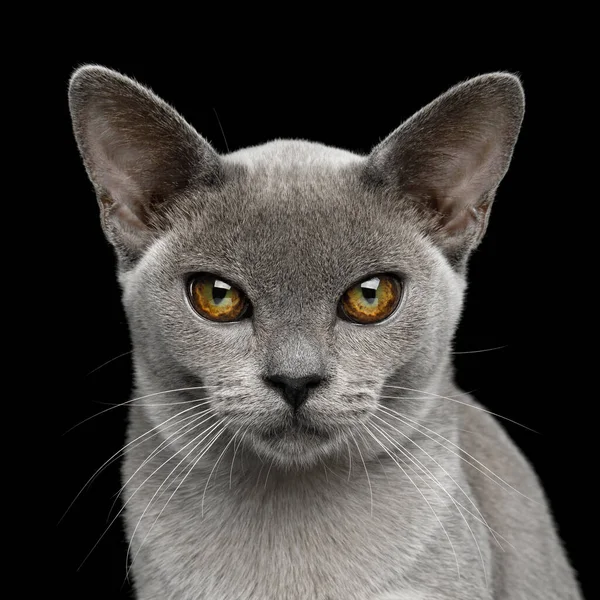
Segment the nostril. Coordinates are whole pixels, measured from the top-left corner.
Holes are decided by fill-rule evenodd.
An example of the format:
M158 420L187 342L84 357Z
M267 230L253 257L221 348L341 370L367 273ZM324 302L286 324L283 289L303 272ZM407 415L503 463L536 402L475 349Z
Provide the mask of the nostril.
M323 378L318 375L313 375L302 377L289 377L284 375L274 374L275 375L266 376L265 380L269 383L277 387L290 387L295 388L310 387L314 387L320 383Z
M315 376L311 376L307 377L307 380L305 384L308 387L315 387L321 384L324 378L318 375L313 375Z
M279 390L282 394L287 403L295 409L299 408L307 398L309 390L316 387L322 382L324 378L318 374L314 374L302 377L291 377L279 374L275 374L264 377L265 382L272 387Z

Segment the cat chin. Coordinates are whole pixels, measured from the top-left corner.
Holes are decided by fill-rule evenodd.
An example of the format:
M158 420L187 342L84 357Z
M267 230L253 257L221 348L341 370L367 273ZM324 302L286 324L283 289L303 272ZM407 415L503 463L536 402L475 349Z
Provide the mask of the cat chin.
M297 431L285 431L281 430L270 434L256 433L249 437L254 451L258 456L275 462L281 467L291 469L291 468L304 469L312 467L328 456L335 454L339 451L340 443L339 435L332 435L321 432Z

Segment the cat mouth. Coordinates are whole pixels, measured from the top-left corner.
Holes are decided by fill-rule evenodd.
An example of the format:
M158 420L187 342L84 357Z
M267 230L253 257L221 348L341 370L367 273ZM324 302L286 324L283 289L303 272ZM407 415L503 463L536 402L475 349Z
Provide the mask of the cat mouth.
M296 419L289 424L276 427L272 427L262 432L261 437L270 441L276 441L288 438L315 438L326 439L330 437L329 433L328 433L322 429L317 428L304 422L301 422Z

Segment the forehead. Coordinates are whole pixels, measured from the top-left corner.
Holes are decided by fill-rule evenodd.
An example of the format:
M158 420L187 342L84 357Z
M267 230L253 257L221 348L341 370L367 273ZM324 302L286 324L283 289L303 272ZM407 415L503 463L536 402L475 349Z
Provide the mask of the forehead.
M377 272L400 269L414 259L419 237L418 231L403 214L400 206L390 208L389 204L361 182L359 175L362 164L360 157L333 149L333 158L327 159L326 154L300 161L297 154L287 161L268 156L253 161L245 156L233 162L233 175L224 187L207 198L199 199L191 212L196 216L180 221L179 256L190 263L191 268L204 268L254 287L291 287L295 292L329 288L333 293L366 275Z

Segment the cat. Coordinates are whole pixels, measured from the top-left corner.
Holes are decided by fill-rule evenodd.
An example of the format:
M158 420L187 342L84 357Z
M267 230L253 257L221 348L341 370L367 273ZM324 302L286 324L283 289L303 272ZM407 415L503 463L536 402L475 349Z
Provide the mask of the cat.
M517 76L490 72L457 85L412 116L365 156L307 141L281 140L220 156L175 110L140 83L107 68L89 64L76 70L70 81L69 102L76 141L98 199L103 230L116 251L119 278L132 339L136 397L131 401L127 443L122 470L124 515L135 594L139 600L471 600L561 600L582 598L561 542L535 472L492 415L454 384L450 351L464 300L468 257L485 232L495 191L508 168L524 114L524 91Z

